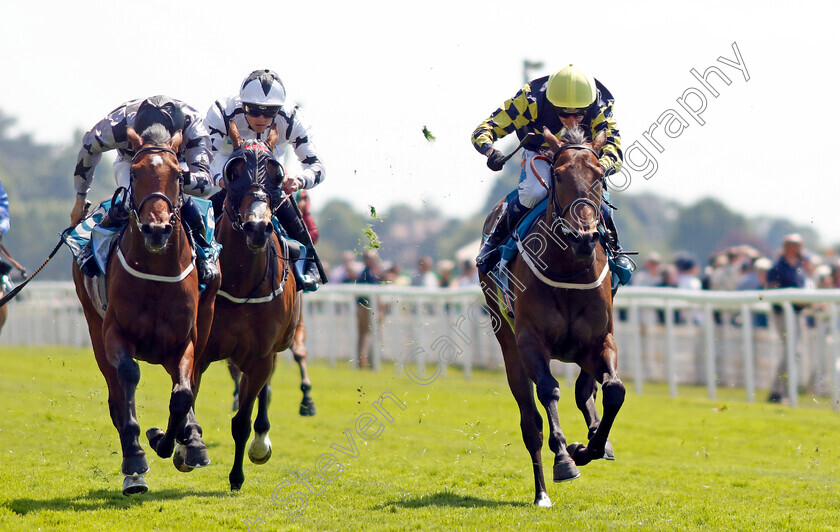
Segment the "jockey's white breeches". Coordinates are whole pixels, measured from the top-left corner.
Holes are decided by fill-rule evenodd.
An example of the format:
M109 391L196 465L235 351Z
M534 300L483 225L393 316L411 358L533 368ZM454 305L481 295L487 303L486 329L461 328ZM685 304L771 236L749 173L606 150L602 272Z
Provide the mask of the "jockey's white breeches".
M523 150L522 163L522 167L518 187L519 201L525 208L532 208L535 206L547 196L548 191L540 182L535 175L531 167L531 159L539 153L527 149ZM534 164L540 176L547 183L551 176L551 166L546 160L536 160Z

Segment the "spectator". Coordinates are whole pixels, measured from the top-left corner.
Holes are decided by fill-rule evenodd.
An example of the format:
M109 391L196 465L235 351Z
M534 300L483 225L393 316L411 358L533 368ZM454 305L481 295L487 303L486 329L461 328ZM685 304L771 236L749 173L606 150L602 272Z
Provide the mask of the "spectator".
M369 357L371 349L373 310L370 298L361 295L357 300L357 322L358 330L357 353L357 368L371 368ZM384 277L378 254L374 248L366 251L363 255L364 267L356 280L356 284L382 284Z
M461 271L457 279L458 287L475 286L479 285L478 271L474 259L465 259L461 265Z
M653 252L644 260L644 269L637 271L631 279L631 286L662 286L662 276L663 272L661 266L661 258L658 253Z
M784 237L781 256L769 271L767 277L767 288L803 288L805 284L805 270L803 248L803 242L801 236L794 233ZM788 332L782 306L774 304L773 308L774 322L782 340L783 349L768 399L771 402L789 403L786 382L788 375L787 358L784 347L787 343L788 334L793 335L795 340L800 339L799 315L804 306L794 304L793 308L796 315L793 329ZM801 358L797 347L795 357L797 361Z
M337 283L354 283L360 270L359 266L356 262L354 252L350 251L344 251L342 254L341 264L334 268L330 273L330 281Z
M452 288L457 287L457 280L453 278L455 266L451 260L443 260L438 263L438 286L442 288Z
M430 288L439 286L439 281L437 276L434 272L434 262L432 258L428 256L424 256L419 259L418 264L418 272L412 280L412 286L417 286Z

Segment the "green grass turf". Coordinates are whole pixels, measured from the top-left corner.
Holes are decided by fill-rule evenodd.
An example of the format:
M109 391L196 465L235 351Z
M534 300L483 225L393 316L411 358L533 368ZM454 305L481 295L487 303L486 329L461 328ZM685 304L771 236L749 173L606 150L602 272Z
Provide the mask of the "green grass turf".
M213 365L205 376L197 411L213 464L188 474L176 472L170 461L153 456L143 436L150 463L149 493L128 498L121 496L120 451L117 434L108 417L106 386L89 351L80 348L1 348L0 359L0 530L249 530L292 530L615 529L669 530L673 529L802 530L836 529L840 520L840 419L824 399L803 397L799 409L761 403L747 404L741 390L721 390L716 401L704 399L705 389L680 387L680 399L669 398L665 386L647 385L642 396L630 392L613 430L617 461L600 460L581 468L582 476L573 482L551 484L551 453L543 446L552 508L534 508L531 465L520 436L518 412L502 373L475 372L469 382L456 370L424 387L387 367L378 373L311 364L318 415L305 419L296 414L300 397L296 367L283 361L274 377L271 415L274 452L266 466L245 463L246 481L241 492L230 494L227 478L234 450L229 428L232 385L222 364ZM161 367L142 364L137 400L141 430L166 423L170 381ZM386 401L393 423L379 418L368 431L384 423L380 436L365 441L354 430L363 413L378 414L371 404L384 392L392 392L406 404L403 411ZM561 377L560 421L569 441L583 440L587 433L570 391ZM357 457L349 458L330 445L350 448L355 444ZM342 466L317 461L326 452L337 457ZM308 472L312 492L293 479ZM319 479L315 464L334 480Z

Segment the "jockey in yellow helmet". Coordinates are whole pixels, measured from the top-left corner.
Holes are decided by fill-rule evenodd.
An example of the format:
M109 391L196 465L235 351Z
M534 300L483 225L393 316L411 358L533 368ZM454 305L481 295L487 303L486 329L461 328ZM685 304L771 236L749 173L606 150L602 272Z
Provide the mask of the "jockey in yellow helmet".
M564 128L581 127L590 142L602 132L606 131L606 140L599 161L607 177L620 169L623 160L618 129L613 114L614 98L607 88L580 68L570 64L552 75L539 78L526 83L518 92L478 126L473 133L472 142L477 151L487 157L487 165L492 171L502 170L504 155L492 146L495 141L513 132L522 140L532 134L523 146L522 167L517 196L506 204L501 216L485 239L476 261L479 269L485 273L491 270L498 260L498 246L509 237L511 231L527 212L546 197L547 191L539 182L531 169L530 160L548 145L542 132L545 127L558 137ZM622 284L626 283L635 266L632 261L620 252L616 228L608 205L602 204L603 220L611 241L609 245L615 255L614 261L621 271L617 272ZM550 175L549 163L539 160L534 162L540 175Z

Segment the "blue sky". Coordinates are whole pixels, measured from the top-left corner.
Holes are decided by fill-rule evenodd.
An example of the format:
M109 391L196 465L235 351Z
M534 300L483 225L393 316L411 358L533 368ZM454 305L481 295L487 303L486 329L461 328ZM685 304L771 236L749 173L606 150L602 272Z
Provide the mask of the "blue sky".
M472 214L484 201L494 178L469 143L474 127L522 85L522 59L544 62L544 68L530 72L534 78L572 62L590 69L616 96L615 110L625 149L638 142L632 161L644 167L643 146L656 159L657 171L649 180L633 169L628 191L656 193L686 203L711 195L747 215L767 214L812 224L826 243L840 242L835 202L838 174L829 143L838 116L831 97L840 80L831 55L840 48L840 38L834 26L839 9L830 2L708 2L702 5L671 2L599 2L595 12L590 2L549 4L538 12L528 12L512 2L351 2L261 3L246 8L212 0L199 2L76 2L13 3L0 8L7 25L0 37L0 108L19 118L19 130L49 143L68 144L74 129L87 129L121 101L162 93L185 100L203 112L218 98L236 92L242 79L254 68L273 68L285 81L290 97L303 105L327 168L327 180L314 191L315 206L332 198L346 198L361 211L370 203L382 212L392 203L433 204L449 215ZM709 77L716 98L689 71L703 73L713 64L729 78L729 86L714 74ZM685 103L696 108L703 102L691 88L706 96L701 125L676 101L685 95ZM644 135L658 119L665 123L670 115L672 139L660 127L652 133L662 153ZM737 44L747 74L718 59L736 60L733 43ZM421 132L425 125L438 139L429 144Z

